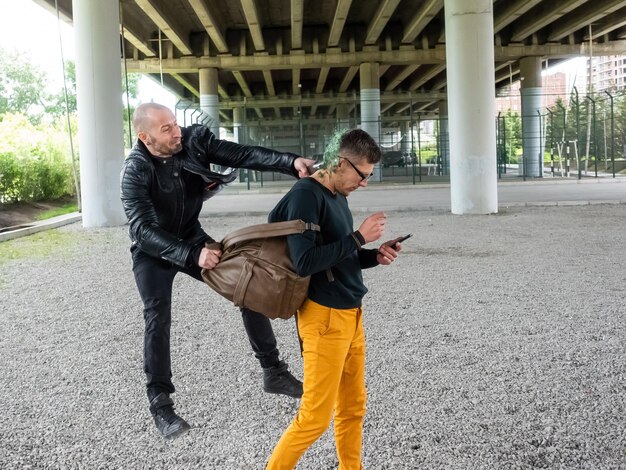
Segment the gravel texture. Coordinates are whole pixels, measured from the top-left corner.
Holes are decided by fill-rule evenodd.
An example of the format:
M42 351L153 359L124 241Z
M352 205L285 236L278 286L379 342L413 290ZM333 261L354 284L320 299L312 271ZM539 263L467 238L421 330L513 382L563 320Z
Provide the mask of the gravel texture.
M407 232L414 233L396 264L366 271L365 327L368 339L367 380L369 396L363 450L365 469L626 469L626 319L624 297L626 274L626 204L564 207L515 207L490 216L455 216L443 211L388 213L388 239ZM170 442L159 438L148 411L142 368L143 323L140 300L131 274L126 227L86 230L75 224L44 234L8 242L32 252L27 258L2 261L0 276L0 406L4 420L0 430L0 468L135 469L261 469L276 442L297 411L299 401L261 392L261 373L246 338L238 310L201 283L180 274L174 283L172 349L177 409L194 427L187 435ZM274 324L282 354L297 376L303 374L294 321L275 320ZM337 466L331 430L302 457L298 469L331 469ZM264 222L263 216L246 217L217 217L202 221L207 231L217 238L245 225ZM356 224L365 216L357 213Z

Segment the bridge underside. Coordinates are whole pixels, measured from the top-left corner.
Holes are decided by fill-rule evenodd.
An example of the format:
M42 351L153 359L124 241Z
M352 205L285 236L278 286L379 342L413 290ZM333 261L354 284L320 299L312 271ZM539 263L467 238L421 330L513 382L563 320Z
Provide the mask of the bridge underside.
M224 126L233 121L233 108L245 106L248 120L280 120L303 116L310 118L336 118L337 104L346 103L351 116L355 113L356 95L359 91L359 65L365 63L378 63L381 98L381 117L387 121L418 113L434 115L446 93L444 0L318 0L312 3L300 0L121 0L121 35L127 70L151 75L182 99L198 102L200 94L199 69L217 68L220 117ZM494 48L496 89L519 77L520 58L539 57L551 64L570 58L589 55L591 40L593 55L618 55L626 53L626 0L494 0ZM72 21L72 0L58 0L61 18ZM49 9L55 9L55 0L34 0Z

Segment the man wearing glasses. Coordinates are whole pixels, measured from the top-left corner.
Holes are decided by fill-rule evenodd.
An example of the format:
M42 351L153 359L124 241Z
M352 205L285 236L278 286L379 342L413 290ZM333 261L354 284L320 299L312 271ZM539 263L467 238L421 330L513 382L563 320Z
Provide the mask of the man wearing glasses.
M268 463L267 469L293 469L302 454L326 431L334 412L335 439L340 468L361 468L362 431L366 400L365 375L365 339L362 320L362 299L367 290L363 282L362 269L392 264L401 248L394 240L384 243L377 249L364 249L364 245L379 239L384 234L386 215L381 211L366 218L356 231L346 197L357 188L366 186L375 164L380 161L381 153L376 143L366 132L356 129L340 135L336 161L330 167L319 170L309 177L298 180L269 215L270 222L299 219L320 225L321 244L313 231L288 236L290 254L296 271L302 276L311 276L308 297L296 315L304 363L304 380L302 401L297 415L276 446Z

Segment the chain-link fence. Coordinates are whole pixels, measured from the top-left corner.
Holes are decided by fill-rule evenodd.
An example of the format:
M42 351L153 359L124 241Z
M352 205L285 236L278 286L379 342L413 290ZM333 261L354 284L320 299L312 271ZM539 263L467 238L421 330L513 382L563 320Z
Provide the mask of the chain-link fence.
M619 177L626 168L626 134L626 95L624 91L581 94L574 87L570 95L540 95L541 100L551 102L548 106L534 106L521 109L535 109L535 114L524 111L522 115L509 111L499 114L497 120L497 158L499 176L513 173L523 178L548 177L570 178L601 177Z
M522 110L533 109L532 114L525 111L521 114L510 110L498 113L494 120L496 135L496 162L498 178L521 179L546 177L555 178L614 177L626 171L626 92L579 95L575 88L570 96L551 96L548 101L544 95L524 96L523 89L520 98ZM371 182L413 183L449 181L450 155L448 120L428 112L415 111L411 114L368 118L368 104L355 95L352 106L337 107L336 117L323 117L306 115L312 108L299 106L290 111L289 117L281 116L277 109L275 118L262 120L259 110L244 107L234 114L241 117L241 122L221 122L219 137L250 145L256 145L306 156L320 160L335 130L359 127L369 132L379 143L383 156ZM293 180L285 174L242 170L239 182L250 188ZM210 118L195 105L188 102L179 102L177 109L179 124L184 125L199 123L209 125ZM538 106L539 102L552 102L550 106ZM417 107L409 103L410 110Z

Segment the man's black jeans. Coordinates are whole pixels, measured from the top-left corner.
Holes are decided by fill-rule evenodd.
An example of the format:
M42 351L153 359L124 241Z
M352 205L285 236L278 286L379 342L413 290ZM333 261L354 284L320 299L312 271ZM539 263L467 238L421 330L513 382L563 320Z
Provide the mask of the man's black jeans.
M144 340L144 369L147 379L147 398L152 399L162 392L173 393L175 388L172 382L170 347L171 304L173 280L178 272L182 272L201 281L201 267L183 268L164 260L152 257L133 247L132 249L133 271L136 283L144 305L144 319L145 323ZM262 367L270 367L278 364L279 353L275 336L269 319L261 314L242 308L243 323L253 350Z

